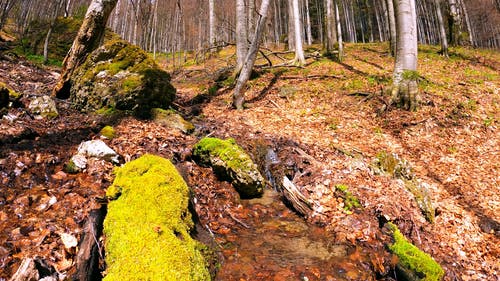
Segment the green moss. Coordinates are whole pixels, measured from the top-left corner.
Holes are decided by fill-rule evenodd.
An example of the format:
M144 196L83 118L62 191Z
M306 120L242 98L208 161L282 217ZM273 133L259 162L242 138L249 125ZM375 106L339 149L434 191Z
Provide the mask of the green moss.
M207 268L207 262L202 253L207 247L192 239L189 233L193 226L191 215L188 210L189 194L188 187L171 162L158 156L150 155L146 155L130 162L117 170L114 182L107 192L107 197L116 197L120 193L118 199L110 202L108 206L108 211L104 224L107 272L103 280L211 280L210 274Z
M65 172L71 174L75 174L79 172L80 172L80 170L71 159L69 162L65 164L64 169Z
M237 145L235 140L231 138L224 140L216 138L211 138L207 137L202 139L194 146L193 155L198 162L202 165L213 167L215 173L225 180L230 180L241 195L246 198L261 195L263 191L264 181L256 166L250 157L242 148Z
M100 134L108 139L112 139L114 138L116 134L114 129L113 127L108 125L108 126L103 127L100 132Z
M392 233L394 241L394 243L388 247L399 259L399 265L410 271L415 272L419 279L425 281L438 281L442 279L444 275L444 272L440 265L429 255L419 249L408 241L394 224L388 222L388 226Z
M417 71L413 70L404 70L402 73L402 75L403 79L408 80L418 80L419 76L419 73Z
M359 201L356 196L353 195L348 189L349 189L347 185L342 184L338 184L334 187L342 193L342 197L344 198L344 208L346 211L350 211L353 209L362 207Z

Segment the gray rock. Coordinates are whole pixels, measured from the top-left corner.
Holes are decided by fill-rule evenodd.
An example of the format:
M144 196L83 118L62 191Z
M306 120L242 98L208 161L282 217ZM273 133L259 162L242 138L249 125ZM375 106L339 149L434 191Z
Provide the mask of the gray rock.
M58 116L58 112L54 100L49 97L50 96L44 95L42 96L36 97L29 103L28 108L31 113L36 115L40 118L54 118Z
M178 129L184 133L189 133L193 132L195 128L193 124L187 121L179 114L172 110L166 110L158 108L154 108L152 111L152 117L155 122L163 126L170 128Z

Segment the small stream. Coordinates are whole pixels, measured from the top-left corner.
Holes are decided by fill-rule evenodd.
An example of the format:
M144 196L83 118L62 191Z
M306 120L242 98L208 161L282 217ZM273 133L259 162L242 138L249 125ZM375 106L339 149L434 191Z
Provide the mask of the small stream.
M242 206L250 211L248 217L226 235L226 242L221 244L224 259L215 280L375 280L375 275L370 265L370 253L356 246L344 244L335 244L333 234L318 226L307 224L302 218L285 206L280 197L279 193L267 188L262 198L247 200L242 200Z

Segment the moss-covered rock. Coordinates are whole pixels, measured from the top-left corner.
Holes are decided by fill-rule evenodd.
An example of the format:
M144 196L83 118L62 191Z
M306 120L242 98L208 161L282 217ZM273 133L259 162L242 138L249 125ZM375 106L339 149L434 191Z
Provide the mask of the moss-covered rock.
M11 104L15 104L19 102L19 101L22 96L22 94L18 93L12 89L8 87L5 83L1 82L0 83L0 109L9 107Z
M151 112L152 117L155 122L164 126L170 128L178 129L184 133L189 133L193 132L195 128L193 124L187 121L179 114L173 110L166 110L159 108L154 108Z
M207 268L207 262L202 252L206 249L204 245L191 238L190 231L193 227L193 222L188 208L189 196L189 191L188 187L171 162L158 156L150 155L146 155L130 162L117 170L113 185L107 191L107 197L112 198L119 198L108 203L108 211L104 224L107 273L103 280L210 280L211 276Z
M414 197L416 202L427 221L433 223L435 219L435 211L433 207L431 197L427 189L423 184L419 182L417 178L414 174L411 165L405 160L400 158L398 155L383 151L378 153L372 164L372 170L377 174L387 174L397 179L402 180L407 190L411 192Z
M58 116L59 114L54 100L50 97L46 95L42 95L44 96L39 96L32 99L29 104L28 107L31 113L37 115L42 118L54 118Z
M112 126L106 125L108 126L103 127L100 132L101 136L102 136L108 139L113 139L116 135L114 128Z
M138 47L121 40L111 40L90 54L85 61L75 72L71 78L70 100L76 109L84 111L94 111L104 108L114 108L120 110L129 110L141 117L149 117L151 108L168 108L175 97L175 89L170 83L170 75L162 70L149 55Z
M409 242L394 224L388 223L387 225L392 235L394 242L393 244L389 245L389 249L397 256L399 260L397 266L401 275L407 280L438 281L442 279L444 275L444 271L441 267L431 256L417 248L416 246Z
M199 164L206 166L211 166L217 175L224 180L230 181L243 198L248 198L257 197L262 195L265 181L258 170L257 166L243 149L237 145L234 139L223 140L216 138L203 138L194 146L193 155Z

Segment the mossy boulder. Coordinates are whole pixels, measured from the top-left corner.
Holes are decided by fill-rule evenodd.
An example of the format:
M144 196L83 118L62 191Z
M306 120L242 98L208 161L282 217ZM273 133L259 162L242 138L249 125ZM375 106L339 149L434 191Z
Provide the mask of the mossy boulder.
M71 102L76 109L83 111L95 111L104 108L132 111L139 117L150 117L150 109L155 108L168 108L175 97L176 90L170 83L170 77L168 73L162 70L148 54L140 48L122 40L111 40L91 53L86 60L75 72L71 78L71 88L69 96Z
M388 247L399 259L397 266L398 271L404 280L415 281L438 281L443 279L444 271L440 265L428 254L422 251L408 241L395 225L391 223L387 223L387 226L393 238L393 243Z
M54 118L58 116L59 115L55 102L50 96L44 95L43 96L39 96L32 99L29 104L28 108L32 114L37 115L38 118Z
M179 114L173 110L166 110L159 108L154 108L151 112L152 117L154 122L166 127L180 130L184 133L192 133L195 128L193 124L187 121Z
M170 161L161 157L152 155L145 155L118 168L113 184L107 191L108 198L118 198L110 202L108 206L108 212L104 222L104 226L107 272L103 280L176 280L210 280L211 276L207 267L207 261L203 253L208 248L191 237L190 232L194 225L188 208L189 196L189 188Z
M193 156L200 165L212 167L214 171L221 179L230 181L239 193L242 198L248 198L257 197L262 195L265 182L256 165L245 151L236 144L235 140L231 138L226 140L222 140L217 138L209 138L207 137L200 140L194 147Z

